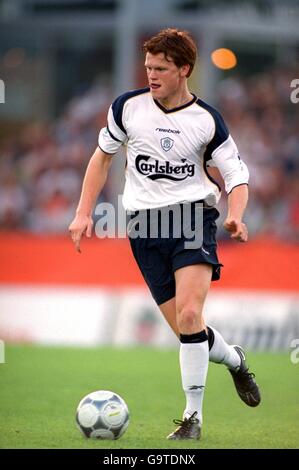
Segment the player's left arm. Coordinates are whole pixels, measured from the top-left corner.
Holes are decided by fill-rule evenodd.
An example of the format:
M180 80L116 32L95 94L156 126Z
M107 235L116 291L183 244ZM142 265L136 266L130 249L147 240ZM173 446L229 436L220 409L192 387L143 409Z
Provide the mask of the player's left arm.
M228 196L228 213L225 221L223 225L226 230L231 234L231 238L236 240L240 242L246 242L248 238L248 232L246 224L242 221L245 210L247 205L248 199L248 184L240 184L232 189Z
M240 242L246 242L248 238L248 231L246 225L243 221L243 217L248 201L248 186L249 174L247 166L241 159L236 145L232 137L228 134L227 138L219 146L215 148L212 154L212 158L214 163L218 168L225 183L225 188L228 195L228 213L224 225L225 229L231 234L231 238Z

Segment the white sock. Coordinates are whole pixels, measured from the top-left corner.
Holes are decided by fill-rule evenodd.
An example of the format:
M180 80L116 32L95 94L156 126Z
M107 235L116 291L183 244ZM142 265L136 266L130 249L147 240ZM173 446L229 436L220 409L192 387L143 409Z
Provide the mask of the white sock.
M240 366L240 357L236 351L233 346L226 343L222 335L213 327L212 329L209 325L209 329L214 333L214 342L212 347L209 352L209 360L212 362L225 364L228 368L235 369Z
M199 423L202 424L202 408L205 384L208 369L209 353L208 341L207 340L197 343L181 343L180 350L180 364L183 390L184 390L186 398L186 407L184 411L183 417L190 417L196 410L197 414L196 418L199 419Z

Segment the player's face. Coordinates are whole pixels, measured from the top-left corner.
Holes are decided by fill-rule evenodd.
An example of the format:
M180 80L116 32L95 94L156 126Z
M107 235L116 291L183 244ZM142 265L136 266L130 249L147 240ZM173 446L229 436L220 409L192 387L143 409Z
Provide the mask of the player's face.
M185 82L186 74L188 71L188 66L185 66L178 68L170 57L166 59L164 53L155 54L147 53L146 55L145 64L148 80L148 81L153 98L166 102L176 95L180 90L182 86Z

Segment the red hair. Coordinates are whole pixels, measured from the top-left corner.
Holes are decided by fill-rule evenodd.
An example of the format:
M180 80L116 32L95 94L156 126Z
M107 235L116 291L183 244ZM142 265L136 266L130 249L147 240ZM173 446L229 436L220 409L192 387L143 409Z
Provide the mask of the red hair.
M193 70L196 59L197 51L196 45L194 40L191 36L189 32L171 28L166 29L162 30L155 36L146 41L143 45L143 51L145 55L148 52L154 55L161 53L164 53L166 60L170 57L178 68L188 64L190 68L186 77L190 76Z

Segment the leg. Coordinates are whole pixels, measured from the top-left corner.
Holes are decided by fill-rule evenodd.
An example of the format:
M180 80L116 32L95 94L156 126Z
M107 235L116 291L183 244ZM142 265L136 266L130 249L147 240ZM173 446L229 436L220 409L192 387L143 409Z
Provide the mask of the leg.
M159 305L159 308L165 319L176 336L179 338L179 332L176 320L176 304L175 297L174 297L164 303Z
M214 328L207 326L206 331L208 335L209 349L209 361L212 362L226 365L229 369L234 369L240 366L240 357L234 348L234 347L225 342L225 341L221 334ZM173 298L164 303L159 306L161 312L176 336L179 338L180 335L178 325L177 327L176 312L176 300L174 296Z
M209 361L212 362L226 365L231 374L234 381L237 392L243 402L252 407L259 405L261 398L259 388L254 379L254 375L248 371L248 368L246 364L244 352L240 346L229 345L218 331L213 327L208 326L206 330L208 335L209 349ZM161 311L169 325L178 338L180 337L176 319L176 302L174 296L173 298L159 306Z
M203 315L203 308L205 299L209 289L212 273L212 267L206 264L198 264L181 268L175 272L176 288L176 296L175 300L176 308L176 322L180 336L181 345L180 348L180 363L182 383L186 398L186 405L183 416L184 420L179 422L180 426L172 433L167 437L170 439L198 439L200 436L200 430L202 422L202 405L209 360L208 338L206 333Z
M177 270L175 273L176 287L176 321L180 335L190 335L206 329L203 317L203 306L211 283L212 269L210 265L206 264L197 264L195 265L187 266Z

